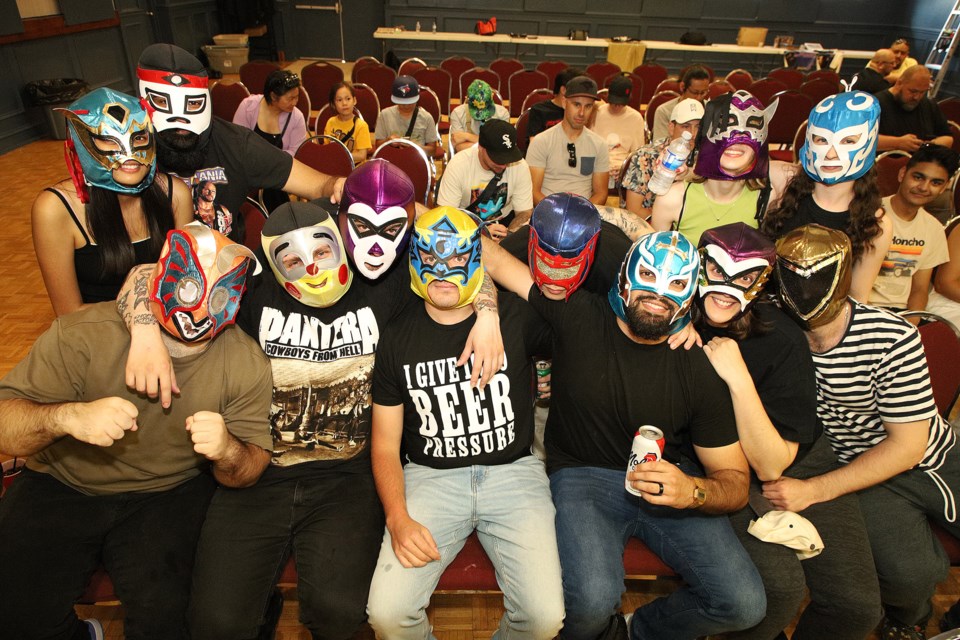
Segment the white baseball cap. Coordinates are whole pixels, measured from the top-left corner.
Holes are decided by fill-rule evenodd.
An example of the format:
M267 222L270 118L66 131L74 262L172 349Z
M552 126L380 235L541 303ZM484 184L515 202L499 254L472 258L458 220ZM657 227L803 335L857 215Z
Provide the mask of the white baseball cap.
M703 118L704 114L704 106L697 100L688 98L680 101L675 105L671 113L670 121L680 124L684 124L694 120L699 120Z

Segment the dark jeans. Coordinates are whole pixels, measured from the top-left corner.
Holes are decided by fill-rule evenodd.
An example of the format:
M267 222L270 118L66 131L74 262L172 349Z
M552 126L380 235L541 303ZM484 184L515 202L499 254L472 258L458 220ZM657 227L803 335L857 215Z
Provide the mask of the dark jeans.
M956 537L960 537L960 523L957 519L955 495L960 486L960 446L956 446L947 453L942 466L933 473L915 469L904 472L885 482L860 492L859 497L870 540L880 584L882 600L887 616L903 624L922 624L930 617L932 610L930 602L938 582L948 575L949 559L929 525L929 519L935 520Z
M552 494L557 511L556 524L567 618L560 636L566 640L594 640L609 626L611 616L619 612L624 586L623 552L629 537L636 536L684 579L686 586L637 609L630 624L630 637L636 640L683 640L755 626L763 617L765 606L763 586L757 571L734 534L727 517L648 504L624 489L625 471L593 467L576 467L559 469L550 476ZM695 473L693 465L684 465L684 472Z
M218 488L210 506L198 548L189 621L192 637L197 640L243 640L257 638L266 616L273 589L292 550L296 557L300 619L315 638L349 638L364 621L369 587L383 537L384 517L371 475L325 472L296 480L261 482L251 488L239 489Z
M185 617L197 538L214 485L213 479L205 473L169 491L93 496L84 495L47 474L24 470L7 492L0 506L0 565L5 576L0 582L0 618L6 638L88 639L86 628L78 620L72 607L84 591L92 573L102 562L110 576L116 593L125 606L125 637L132 640L145 639L172 640L185 637Z
M763 580L767 599L767 615L759 625L741 632L729 634L728 638L739 640L773 640L794 618L809 587L810 600L793 633L793 640L861 640L869 635L881 618L879 587L870 547L857 496L848 495L829 502L812 505L800 514L813 523L824 542L824 551L817 556L801 561L793 550L781 545L761 541L746 531L750 521L757 517L749 506L729 517L735 532L756 566ZM836 459L825 437L821 437L802 461L786 475L803 478L823 474L836 466ZM750 491L758 492L762 489L755 476Z

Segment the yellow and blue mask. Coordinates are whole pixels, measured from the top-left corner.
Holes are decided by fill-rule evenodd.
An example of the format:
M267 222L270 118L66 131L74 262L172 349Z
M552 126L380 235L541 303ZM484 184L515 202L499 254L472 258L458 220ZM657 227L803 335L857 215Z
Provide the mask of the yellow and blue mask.
M436 280L446 281L456 285L460 293L456 309L471 304L480 289L484 275L481 254L480 223L476 217L460 209L445 206L435 208L422 214L414 223L410 246L411 289L424 299L429 300L427 290L430 283Z
M64 109L56 109L65 115L68 123L68 137L65 143L67 162L79 196L84 203L88 201L86 186L90 185L125 194L138 194L153 182L157 164L155 132L147 111L138 99L108 88L100 88L77 100ZM114 180L112 172L131 160L149 169L143 180L135 185L121 185Z

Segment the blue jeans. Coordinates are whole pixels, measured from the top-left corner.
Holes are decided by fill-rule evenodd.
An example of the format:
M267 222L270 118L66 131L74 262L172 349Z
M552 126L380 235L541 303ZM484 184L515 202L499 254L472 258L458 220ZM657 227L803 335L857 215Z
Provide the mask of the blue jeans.
M369 621L379 637L391 640L398 638L424 640L432 635L425 609L442 573L462 549L466 538L475 530L496 571L497 580L504 595L505 612L494 638L554 638L564 620L560 570L554 526L554 509L543 463L531 455L509 464L441 470L410 463L404 469L405 491L409 516L429 529L439 549L441 560L418 568L404 568L395 556L389 531L385 532L370 590L368 609Z
M727 517L648 504L624 490L625 471L593 467L561 468L549 477L557 512L557 534L562 566L566 619L561 636L566 639L591 640L599 636L619 610L624 587L623 551L630 536L636 536L681 576L687 585L636 610L629 629L632 640L688 639L751 627L763 619L766 603L761 578L735 535ZM693 465L682 465L686 473L695 474Z

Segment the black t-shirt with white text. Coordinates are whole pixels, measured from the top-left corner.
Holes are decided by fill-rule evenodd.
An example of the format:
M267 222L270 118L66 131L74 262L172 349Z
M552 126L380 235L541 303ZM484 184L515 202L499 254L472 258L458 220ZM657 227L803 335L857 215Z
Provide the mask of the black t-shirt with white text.
M457 368L456 363L465 341L475 322L476 314L454 325L441 325L430 318L423 303L411 305L385 328L377 354L373 380L373 402L387 406L404 405L403 448L410 461L433 468L446 469L477 465L505 464L529 454L534 434L531 356L549 346L549 330L527 304L512 294L501 294L499 300L500 326L504 344L504 364L483 391L470 387L471 362Z

